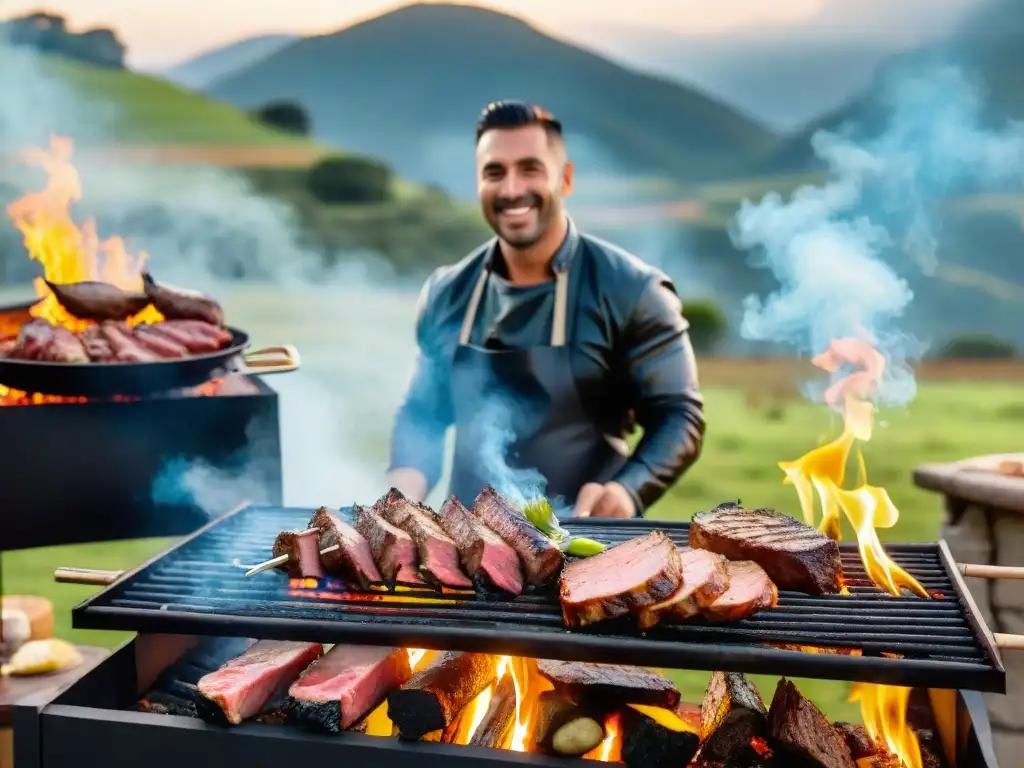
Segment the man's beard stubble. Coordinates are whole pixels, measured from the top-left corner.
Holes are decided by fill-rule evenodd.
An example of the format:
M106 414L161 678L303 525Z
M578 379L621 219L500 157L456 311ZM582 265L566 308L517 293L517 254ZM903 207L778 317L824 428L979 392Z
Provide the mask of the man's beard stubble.
M557 207L556 202L551 198L546 199L534 193L530 193L517 198L498 198L486 209L485 217L489 225L496 235L513 247L520 248L527 248L541 239L553 221ZM500 215L504 210L522 206L531 206L535 210L536 224L532 231L513 233L504 232L501 225Z

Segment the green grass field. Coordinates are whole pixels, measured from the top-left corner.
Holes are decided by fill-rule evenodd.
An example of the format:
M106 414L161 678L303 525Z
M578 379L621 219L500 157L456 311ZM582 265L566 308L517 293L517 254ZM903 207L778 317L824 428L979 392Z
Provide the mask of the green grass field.
M886 486L903 514L896 528L882 532L883 540L935 540L939 530L941 502L938 497L913 488L909 475L921 462L953 460L979 454L1020 449L1018 436L1024 424L1024 405L1013 385L959 383L946 385L926 385L909 411L886 414L866 452L870 481ZM709 430L704 455L694 469L650 514L658 519L686 519L696 512L731 498L798 514L792 489L781 484L777 461L794 458L833 435L838 424L822 409L803 404L784 405L768 414L748 408L740 392L725 390L707 391ZM168 542L151 540L138 542L55 548L4 554L3 559L4 592L47 595L55 604L58 635L83 643L113 645L127 636L70 629L69 610L93 591L89 588L53 584L53 568L62 565L114 569L127 568L162 550ZM857 719L858 707L847 703L848 685L826 681L800 681L803 690L833 718ZM705 672L672 672L688 700L698 701L707 679ZM773 679L759 680L765 697L772 695Z

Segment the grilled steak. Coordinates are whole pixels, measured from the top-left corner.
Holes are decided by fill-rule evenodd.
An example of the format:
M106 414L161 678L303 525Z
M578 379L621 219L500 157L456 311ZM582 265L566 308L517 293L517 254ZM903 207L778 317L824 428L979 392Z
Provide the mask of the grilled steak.
M102 323L101 330L114 353L116 361L135 363L154 362L163 358L141 346L139 342L134 338L130 329L123 323L118 323L111 321Z
M777 757L786 765L805 766L812 768L856 768L851 751L846 741L833 727L812 702L802 695L793 683L783 678L778 683L771 705L768 717L771 740Z
M409 534L417 546L420 573L433 584L455 588L472 588L474 583L460 570L458 550L455 543L442 529L431 510L411 502L397 489L393 488L374 505L374 510L390 523Z
M47 280L46 284L54 294L59 304L73 316L82 320L103 321L122 321L142 311L151 302L145 294L126 291L112 284L95 281L84 281L67 284L55 284Z
M438 515L438 522L458 548L462 565L466 572L474 578L482 578L498 589L513 595L519 595L523 589L523 578L521 565L517 553L497 535L468 511L456 497L452 496L444 503Z
M748 510L733 504L723 504L713 510L696 514L690 526L689 541L691 547L705 549L720 554L731 560L751 560L759 564L780 589L816 594L834 594L840 591L842 580L842 567L837 543L815 529L790 517L768 510Z
M702 614L711 621L736 621L749 617L762 608L776 606L778 601L778 590L758 564L750 561L725 563L728 576L728 589L710 605L702 609Z
M40 359L53 362L74 363L89 363L89 357L80 338L69 330L59 326L55 326L52 332L52 338L48 344L44 346Z
M165 359L173 359L186 357L189 353L188 349L182 344L154 331L152 326L140 325L133 328L133 336L141 346Z
M407 683L387 696L389 717L398 728L400 739L418 740L429 733L444 729L451 725L469 702L490 685L496 678L498 656L470 653L442 652L426 667L413 675Z
M527 582L534 585L546 584L558 573L564 562L564 556L558 546L531 524L521 512L496 492L494 488L488 486L478 495L470 510L473 515L517 552L522 563Z
M694 768L729 768L755 762L756 756L751 739L765 737L767 730L767 711L756 688L744 675L737 673L714 672L710 677L701 708L701 749Z
M540 674L554 685L554 689L565 694L575 701L597 706L608 703L614 709L625 703L643 704L671 709L679 704L680 694L674 683L659 673L643 667L556 660L537 660L537 667Z
M405 683L411 676L408 654L404 648L396 648L350 645L335 645L321 658L310 666L289 689L289 712L291 717L298 722L322 731L337 732L348 728L379 705L389 693Z
M204 354L220 349L223 343L214 336L187 328L180 327L172 320L155 324L150 327L153 334L162 336L183 346L192 354Z
M79 335L87 355L92 362L112 362L114 359L114 353L110 345L99 326L90 326Z
M419 575L416 546L409 534L389 523L372 510L355 506L356 529L366 540L384 581L416 585L425 583Z
M320 530L319 547L322 550L338 545L338 549L321 555L321 562L327 571L365 589L375 583L382 583L383 579L376 564L368 542L357 530L341 520L333 511L326 507L319 507L311 518L309 527Z
M627 614L665 600L681 586L683 576L681 560L677 549L669 537L661 532L655 531L645 536L635 538L611 548L595 556L570 563L563 570L560 587L560 598L565 624L570 627L578 627Z
M664 619L679 620L691 618L699 614L700 610L709 606L727 590L729 583L729 575L726 564L721 556L707 551L683 547L679 552L683 568L682 586L666 599L662 601L641 609L637 613L638 623L641 629L649 629Z
M283 555L288 555L289 559L284 568L291 578L323 578L325 574L320 558L318 541L319 537L317 529L311 528L304 531L285 531L279 534L273 545L272 557L276 558Z
M200 292L156 283L148 273L143 273L144 292L156 309L168 319L198 320L219 326L223 325L224 317L223 310L216 301Z
M281 689L292 683L307 666L322 654L322 646L317 643L263 640L254 644L241 655L198 681L198 693L197 708L200 716L209 721L237 724L259 713L265 704Z

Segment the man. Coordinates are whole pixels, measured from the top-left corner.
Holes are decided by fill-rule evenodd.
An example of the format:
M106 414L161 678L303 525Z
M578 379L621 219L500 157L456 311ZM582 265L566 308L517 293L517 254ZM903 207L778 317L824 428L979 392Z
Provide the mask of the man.
M414 374L394 427L389 475L393 485L420 501L440 478L445 431L455 425L456 442L450 491L468 506L487 483L501 487L481 453L483 444L494 431L494 402L512 403L513 417L507 461L516 468L537 470L545 482L548 498L562 497L576 516L633 517L649 509L698 457L704 426L695 362L679 300L667 277L628 253L577 231L562 202L572 192L574 168L567 155L560 122L540 108L520 102L495 102L484 109L477 126L476 162L478 193L484 215L497 237L454 266L439 269L429 278L421 293L417 329L419 353ZM630 456L625 438L637 423L644 429L643 438Z

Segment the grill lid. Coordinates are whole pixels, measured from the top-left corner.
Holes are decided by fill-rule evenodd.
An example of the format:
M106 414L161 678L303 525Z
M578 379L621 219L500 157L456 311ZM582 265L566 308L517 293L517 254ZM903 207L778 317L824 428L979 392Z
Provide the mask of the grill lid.
M624 620L571 631L563 627L559 602L553 593L529 593L512 600L415 590L382 596L341 591L341 585L297 589L281 571L268 571L246 579L234 559L250 564L266 559L277 532L306 527L309 509L250 506L215 521L72 610L74 628L389 645L687 669L720 670L1004 693L1006 676L987 629L966 591L944 544L888 545L889 554L936 598L892 597L876 587L851 587L852 596L816 596L780 591L778 607L725 626L699 620L640 632ZM689 524L649 520L588 519L565 523L569 532L613 545L657 528L684 546ZM840 549L846 578L867 580L855 546L843 544ZM816 647L833 653L785 649L779 645ZM833 652L854 649L860 654Z

